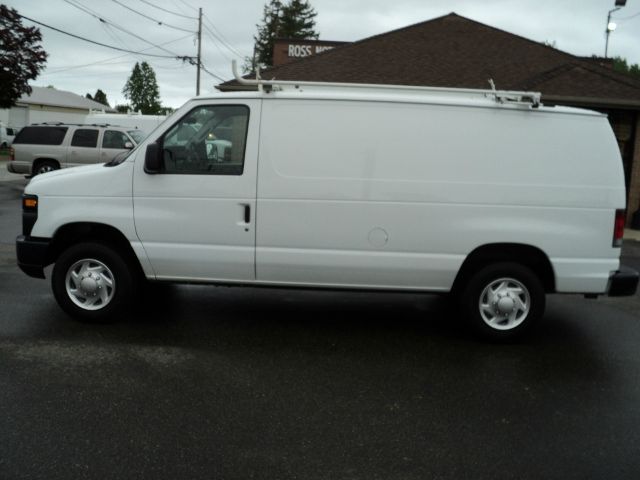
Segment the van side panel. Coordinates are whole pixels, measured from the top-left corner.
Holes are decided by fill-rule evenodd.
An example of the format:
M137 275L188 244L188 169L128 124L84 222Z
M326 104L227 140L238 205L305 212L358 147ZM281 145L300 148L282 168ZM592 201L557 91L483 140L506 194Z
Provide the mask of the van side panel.
M614 210L625 206L622 165L611 129L603 116L553 112L549 109L528 110L498 106L493 108L383 102L273 99L263 102L257 209L256 270L258 282L449 291L460 265L473 249L489 243L517 243L535 246L547 254L555 271L558 292L605 292L610 271L618 268L619 249L611 248Z

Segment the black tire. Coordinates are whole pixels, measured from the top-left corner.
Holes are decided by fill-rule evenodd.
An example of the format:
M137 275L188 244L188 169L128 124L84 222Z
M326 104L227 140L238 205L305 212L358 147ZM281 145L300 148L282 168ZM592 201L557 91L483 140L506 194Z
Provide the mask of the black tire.
M101 243L87 242L71 246L60 255L54 266L52 277L52 287L55 298L62 309L71 316L82 321L94 323L105 323L113 321L129 306L135 294L138 284L136 275L127 265L126 260L115 250ZM72 295L73 288L77 293Z
M37 163L33 170L33 176L34 176L51 171L59 169L59 165L55 161L49 160L45 160Z
M474 332L484 338L493 341L508 341L520 337L539 321L545 311L545 291L539 278L531 269L518 263L504 262L486 266L475 273L463 289L460 298L460 305L463 316Z

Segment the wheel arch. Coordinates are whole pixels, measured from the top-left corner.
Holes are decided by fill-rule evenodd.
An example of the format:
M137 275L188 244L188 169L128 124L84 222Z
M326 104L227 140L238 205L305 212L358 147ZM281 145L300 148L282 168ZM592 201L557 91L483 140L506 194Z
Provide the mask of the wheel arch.
M118 251L130 265L135 265L136 273L143 274L142 266L129 241L121 231L114 227L106 224L90 222L77 222L64 225L58 228L53 237L47 253L47 264L54 263L63 251L75 244L86 242L94 242L101 243Z
M546 293L555 293L555 274L551 263L547 255L540 249L531 245L515 243L494 243L480 246L473 250L465 259L457 274L452 287L452 292L457 292L461 290L475 272L488 265L499 262L514 262L530 268L539 278Z
M61 167L60 161L53 158L51 158L45 157L35 158L32 164L32 174L36 174L35 173L40 165L45 162L51 162L55 163L58 167L59 170Z

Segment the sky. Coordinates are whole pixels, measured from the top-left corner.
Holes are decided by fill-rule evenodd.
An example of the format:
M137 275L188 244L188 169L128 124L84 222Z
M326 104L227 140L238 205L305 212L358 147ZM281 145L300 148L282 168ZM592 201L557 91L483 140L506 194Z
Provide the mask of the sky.
M251 55L256 26L261 20L265 0L0 0L23 15L69 33L126 50L164 56L196 56L197 7L203 7L202 62L209 73L201 72L201 94L214 92L216 84L232 78L231 60L235 58L242 65L242 57ZM604 55L607 14L614 6L614 0L309 0L317 12L316 27L321 40L354 41L441 16L452 12L539 42L548 42L569 53L582 56ZM83 95L102 89L111 105L127 103L122 90L136 61L147 61L156 71L162 105L177 108L196 93L196 67L175 59L129 54L82 41L41 26L43 46L49 55L46 68L31 85L49 86ZM627 0L627 5L611 15L618 28L610 34L609 56L621 56L631 63L640 63L640 0Z

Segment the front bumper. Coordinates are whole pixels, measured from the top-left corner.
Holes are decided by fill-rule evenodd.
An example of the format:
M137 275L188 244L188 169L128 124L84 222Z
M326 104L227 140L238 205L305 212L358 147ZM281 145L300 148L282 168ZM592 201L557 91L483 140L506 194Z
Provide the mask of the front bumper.
M610 296L631 296L636 293L639 281L640 275L637 271L628 267L621 266L620 269L610 276L610 280L608 294Z
M44 267L48 265L48 254L50 243L50 239L33 237L21 235L16 238L16 246L17 262L20 269L29 276L37 278L45 278L44 271Z

